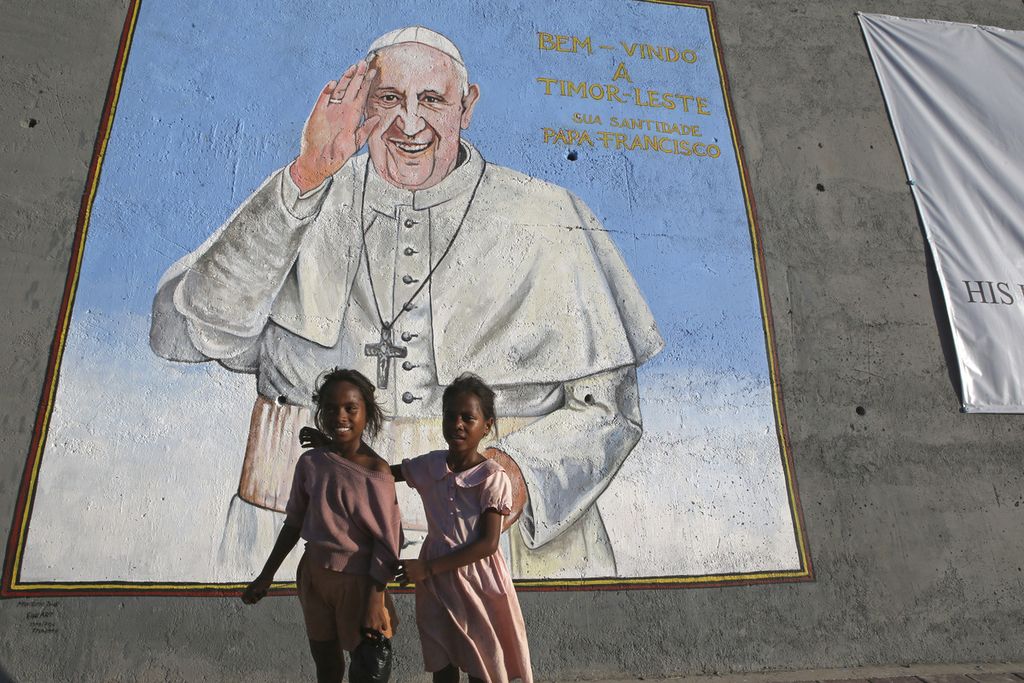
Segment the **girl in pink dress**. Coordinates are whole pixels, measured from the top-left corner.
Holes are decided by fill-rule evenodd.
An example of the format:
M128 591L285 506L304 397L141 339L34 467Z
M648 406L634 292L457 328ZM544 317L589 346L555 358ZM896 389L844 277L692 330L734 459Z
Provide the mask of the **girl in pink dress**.
M415 582L416 618L421 640L425 669L433 674L434 683L457 683L461 670L468 673L470 682L502 683L519 678L525 683L533 681L524 622L513 584L498 544L504 518L512 512L512 484L502 466L478 452L478 445L495 425L494 392L477 376L464 373L443 392L443 435L450 448L409 459L391 470L399 480L403 479L422 496L429 530L418 559L403 560L401 578Z

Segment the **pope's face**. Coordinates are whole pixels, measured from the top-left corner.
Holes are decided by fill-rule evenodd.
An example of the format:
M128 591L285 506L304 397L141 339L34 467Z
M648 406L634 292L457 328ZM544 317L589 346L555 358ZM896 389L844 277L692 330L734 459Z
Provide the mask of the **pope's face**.
M437 184L455 168L459 151L460 131L468 127L479 90L474 84L464 97L458 72L449 56L433 48L417 43L405 43L382 50L375 58L372 66L378 70L366 104L366 117L379 116L380 121L368 141L370 157L378 174L392 184L407 190L421 190Z

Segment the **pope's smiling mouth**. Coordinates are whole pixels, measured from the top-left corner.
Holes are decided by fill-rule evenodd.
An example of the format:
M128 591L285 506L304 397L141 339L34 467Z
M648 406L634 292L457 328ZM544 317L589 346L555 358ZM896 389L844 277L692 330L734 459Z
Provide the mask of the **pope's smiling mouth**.
M426 142L415 142L411 141L394 139L388 139L389 144L405 154L410 155L418 155L422 153L432 146L433 140Z

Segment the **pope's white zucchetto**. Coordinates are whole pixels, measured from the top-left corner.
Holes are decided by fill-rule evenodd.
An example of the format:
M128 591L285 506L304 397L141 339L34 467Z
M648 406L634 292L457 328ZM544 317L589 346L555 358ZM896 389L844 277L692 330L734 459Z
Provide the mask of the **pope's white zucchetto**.
M421 26L410 26L391 31L377 38L370 46L367 53L372 55L386 48L405 43L419 43L435 49L447 55L460 66L465 67L461 53L452 41L440 33Z

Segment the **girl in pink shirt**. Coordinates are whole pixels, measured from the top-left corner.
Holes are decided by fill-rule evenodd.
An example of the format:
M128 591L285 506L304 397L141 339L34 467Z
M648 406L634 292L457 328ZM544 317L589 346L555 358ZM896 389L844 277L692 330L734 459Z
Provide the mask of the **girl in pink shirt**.
M248 605L259 601L268 591L278 568L301 536L307 542L296 579L318 682L341 682L345 667L342 650L353 651L368 631L390 638L397 623L386 585L396 574L401 525L394 483L388 464L363 441L363 431L376 434L384 418L374 398L374 386L358 371L336 369L325 375L314 395L316 405L315 422L322 438L320 447L305 452L297 462L284 525L261 573L244 591L241 599Z
M427 453L391 468L398 481L403 479L422 496L429 530L418 559L403 560L401 578L415 582L417 622L425 666L437 683L458 683L460 670L468 672L470 682L503 683L516 678L533 683L524 621L508 569L498 545L503 521L512 511L512 483L501 465L478 452L479 442L495 427L494 393L479 377L466 373L455 380L443 393L443 434L449 449Z

